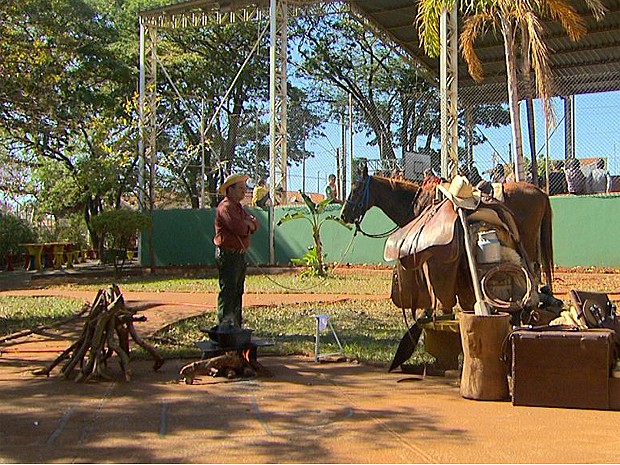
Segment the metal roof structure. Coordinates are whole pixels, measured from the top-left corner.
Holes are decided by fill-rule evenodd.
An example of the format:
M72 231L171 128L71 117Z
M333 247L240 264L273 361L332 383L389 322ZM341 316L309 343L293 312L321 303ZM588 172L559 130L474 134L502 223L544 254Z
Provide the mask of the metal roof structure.
M567 95L616 90L620 90L620 0L602 0L608 10L602 21L597 21L588 9L584 0L568 0L585 20L587 33L581 40L574 42L566 36L559 23L546 20L544 30L546 42L551 50L550 62L554 81L555 95ZM439 79L439 60L428 57L421 48L415 23L418 2L410 0L350 0L350 4L384 35ZM484 82L475 83L467 71L467 65L460 55L458 60L459 96L475 103L494 100L499 96L506 96L506 84L504 48L500 33L488 35L476 42L476 49L482 62L485 75ZM478 87L476 92L471 91L474 86Z
M556 95L569 95L614 90L620 89L620 0L602 0L609 10L601 21L597 21L587 7L585 0L568 0L585 20L588 33L581 40L574 42L567 37L556 21L545 21L545 39L552 52L550 60ZM404 53L410 56L439 81L439 59L428 57L421 48L415 23L417 12L417 0L348 0L341 2L330 0L322 2L315 0L287 0L289 8L310 8L322 4L324 9L339 3L347 4L354 13ZM234 21L233 16L240 20L247 20L268 11L269 0L193 0L172 4L140 13L142 17L148 18L157 25L187 23L201 24ZM472 103L477 103L502 100L506 95L504 49L501 35L491 33L476 42L476 48L483 65L485 75L484 82L476 83L470 76L463 58L459 56L458 67L460 98Z

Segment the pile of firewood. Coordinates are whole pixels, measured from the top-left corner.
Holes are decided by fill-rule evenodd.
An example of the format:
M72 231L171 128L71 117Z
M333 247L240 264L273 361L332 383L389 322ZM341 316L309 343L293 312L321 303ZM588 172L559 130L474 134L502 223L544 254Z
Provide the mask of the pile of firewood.
M117 285L113 284L108 290L99 290L94 301L85 317L86 321L82 330L80 337L48 366L34 373L49 376L50 372L63 361L65 362L61 370L61 376L67 379L72 379L77 382L85 382L95 379L112 379L106 372L107 360L116 352L125 378L128 382L131 378L130 359L130 338L143 348L154 358L155 362L153 369L157 370L163 365L164 360L153 347L141 339L134 326L134 322L147 320L145 316L135 317L136 311L126 307L122 294Z

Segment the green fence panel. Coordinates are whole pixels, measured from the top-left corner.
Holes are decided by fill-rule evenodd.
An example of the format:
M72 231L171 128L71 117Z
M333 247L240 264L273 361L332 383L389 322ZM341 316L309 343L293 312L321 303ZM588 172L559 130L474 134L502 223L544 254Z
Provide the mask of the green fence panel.
M568 267L577 266L588 267L592 266L607 267L620 267L620 195L598 195L576 196L555 196L551 198L553 217L554 258L557 265Z
M554 253L556 264L562 266L583 266L620 267L620 195L602 195L572 196L552 196ZM153 236L155 266L180 265L201 266L214 264L214 248L213 244L215 209L185 210L157 210L153 212ZM327 221L321 226L321 236L327 263L374 264L385 264L382 254L386 238L371 238L335 222ZM275 264L288 265L291 259L301 257L313 244L311 223L298 218L276 227L274 233ZM259 230L253 235L247 261L253 264L270 264L269 235L269 211L258 208L247 208L259 220ZM373 235L384 233L392 229L395 224L374 206L367 213L361 223L361 228L365 233ZM149 234L143 234L141 242L141 263L149 267ZM275 223L287 213L299 210L308 214L305 206L275 207ZM327 206L325 215L339 215L340 205Z

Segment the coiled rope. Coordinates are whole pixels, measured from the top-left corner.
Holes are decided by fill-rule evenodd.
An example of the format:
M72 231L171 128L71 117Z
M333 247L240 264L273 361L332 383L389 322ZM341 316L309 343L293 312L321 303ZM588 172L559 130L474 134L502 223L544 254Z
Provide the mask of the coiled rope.
M530 273L524 267L508 262L504 262L489 270L484 276L481 281L481 288L485 301L494 308L509 311L513 311L522 310L530 300L532 295L533 282ZM514 275L518 278L521 275L525 283L525 291L523 296L520 300L510 301L505 301L491 295L490 290L490 283L494 277L500 273L507 275Z

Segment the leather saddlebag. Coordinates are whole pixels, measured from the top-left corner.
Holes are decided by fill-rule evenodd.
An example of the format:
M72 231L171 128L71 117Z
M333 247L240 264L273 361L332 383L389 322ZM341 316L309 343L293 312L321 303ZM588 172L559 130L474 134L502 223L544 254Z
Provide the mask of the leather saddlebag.
M397 262L393 270L391 293L391 301L398 307L402 309L406 309L431 308L431 298L422 268L408 270L403 268L399 261Z
M514 405L598 409L610 409L609 386L610 371L614 362L613 339L613 331L605 329L579 331L539 331L517 330L511 334L512 348L512 400Z

